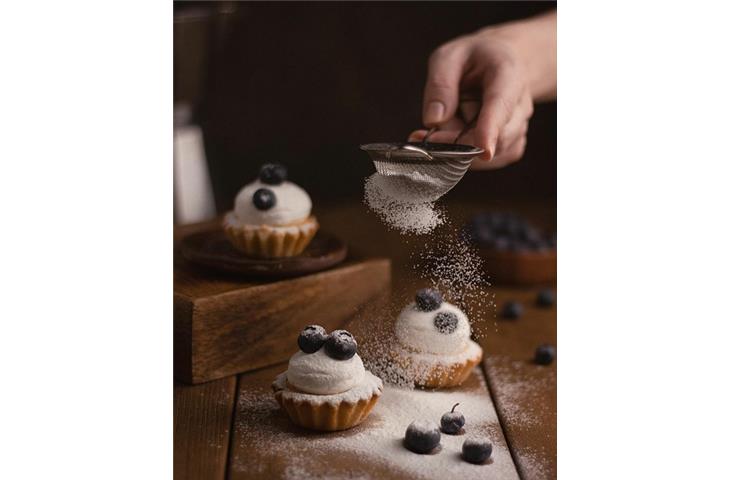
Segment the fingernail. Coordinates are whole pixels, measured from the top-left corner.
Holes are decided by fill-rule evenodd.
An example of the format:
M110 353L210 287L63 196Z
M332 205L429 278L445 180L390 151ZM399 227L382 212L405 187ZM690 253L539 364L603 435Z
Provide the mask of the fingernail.
M488 146L484 154L487 161L491 161L492 160L494 155L493 153L496 149L496 146Z
M425 119L425 123L434 123L442 121L444 114L445 110L445 106L442 102L438 101L433 101L428 104L426 111Z

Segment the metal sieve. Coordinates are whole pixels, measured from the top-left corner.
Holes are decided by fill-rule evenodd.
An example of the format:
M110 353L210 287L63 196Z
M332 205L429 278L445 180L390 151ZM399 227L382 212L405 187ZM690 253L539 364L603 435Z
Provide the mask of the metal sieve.
M368 153L375 166L377 172L382 175L391 176L404 176L415 182L428 182L429 188L435 189L434 200L446 193L456 185L468 169L474 157L484 153L484 149L469 145L421 142L395 142L393 143L374 143L361 145L360 149Z

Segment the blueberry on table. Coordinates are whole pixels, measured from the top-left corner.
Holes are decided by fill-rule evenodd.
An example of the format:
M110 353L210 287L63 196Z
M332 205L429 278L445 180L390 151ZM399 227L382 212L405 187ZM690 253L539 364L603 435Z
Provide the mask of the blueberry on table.
M323 346L328 337L326 331L322 326L316 325L309 325L302 330L298 338L298 345L301 350L306 353L315 353Z
M440 421L441 425L441 431L447 434L456 434L462 429L465 424L465 418L461 412L455 412L455 408L460 404L458 403L452 407L451 411L446 413L442 416Z
M423 311L431 311L436 310L440 306L443 301L443 297L437 290L433 289L426 288L418 291L415 298L416 304L418 308Z
M345 330L335 330L329 335L324 344L325 352L327 355L334 359L341 360L346 360L351 358L357 353L357 343L352 334Z
M522 316L524 310L523 305L519 303L514 301L508 301L504 306L502 312L502 317L509 319L516 319Z
M512 243L508 237L503 236L499 236L494 239L492 244L494 249L498 251L505 251L511 248Z
M458 323L458 317L452 312L440 312L435 315L434 322L437 331L443 334L452 334L457 329Z
M267 188L260 188L254 192L253 197L253 203L256 208L260 210L267 210L271 208L276 205L276 197L273 191Z
M546 344L539 346L536 350L534 360L536 364L543 365L549 365L554 361L556 354L555 348L553 346Z
M464 442L462 448L462 458L469 463L480 464L484 463L491 455L492 451L492 445L489 441L485 439L467 438Z
M549 289L543 289L538 293L536 301L537 305L545 307L548 307L553 305L555 301L555 294L553 290Z
M283 165L275 163L267 163L262 166L259 174L259 178L262 183L273 185L278 185L284 182L287 178L287 170Z
M438 427L434 422L425 420L415 420L407 428L405 435L405 446L413 452L421 454L430 452L439 445L441 436Z

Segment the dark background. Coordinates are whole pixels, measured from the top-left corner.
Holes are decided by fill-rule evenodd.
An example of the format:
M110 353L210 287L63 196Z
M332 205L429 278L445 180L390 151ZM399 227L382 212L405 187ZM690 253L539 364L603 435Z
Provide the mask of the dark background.
M174 99L192 104L195 121L202 126L218 211L230 210L237 189L254 178L259 165L270 160L287 164L291 179L309 191L315 204L362 199L363 178L375 171L364 152L358 151L358 144L380 141L402 141L413 130L420 127L421 101L428 55L436 47L449 39L491 24L519 19L556 7L554 2L344 3L344 2L216 3L176 2L174 6ZM556 191L556 103L537 105L530 127L525 157L515 165L496 171L470 172L448 196L473 199L538 198L554 204Z

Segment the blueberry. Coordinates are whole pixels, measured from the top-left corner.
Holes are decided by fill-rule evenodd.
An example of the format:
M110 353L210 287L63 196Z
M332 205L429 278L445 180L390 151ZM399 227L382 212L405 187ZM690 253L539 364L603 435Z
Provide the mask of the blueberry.
M436 289L422 289L418 291L415 298L416 304L419 309L423 311L431 311L436 310L440 306L443 301L442 296Z
M492 445L489 441L485 439L467 438L464 442L462 448L462 458L469 463L480 464L484 463L491 455L492 451Z
M522 304L514 301L508 301L504 306L502 312L502 317L509 319L516 319L522 316L524 310Z
M510 239L507 237L503 236L499 236L494 239L493 246L497 251L504 251L510 249L511 245Z
M534 360L536 364L543 365L549 365L554 361L556 354L555 348L553 346L546 344L539 346L536 350Z
M278 185L284 182L287 178L287 170L283 165L274 163L267 163L262 166L259 174L259 178L262 183L273 185Z
M455 412L455 408L460 404L458 403L453 406L451 411L444 414L441 418L441 431L447 434L456 434L462 429L465 424L465 418L461 412Z
M306 353L314 353L320 349L328 338L326 331L322 326L316 325L309 325L302 330L298 338L298 345L301 350Z
M346 360L351 358L357 353L357 343L352 334L345 330L334 330L326 340L324 346L326 354L332 358L339 360Z
M271 208L276 205L276 197L273 191L267 188L260 188L254 192L253 197L253 203L256 208L260 210L267 210Z
M441 436L438 427L434 422L426 420L415 420L407 428L405 435L405 446L410 450L416 453L428 453L439 445Z
M451 334L457 329L458 323L458 317L452 312L439 312L434 319L434 323L438 331L443 334Z
M546 241L547 245L551 248L555 248L556 246L556 234L554 233L548 237Z
M545 307L548 307L553 305L555 301L555 293L550 289L543 289L538 293L536 301L537 305Z
M510 250L516 253L523 253L531 251L532 247L526 242L519 240L515 240L510 243Z

